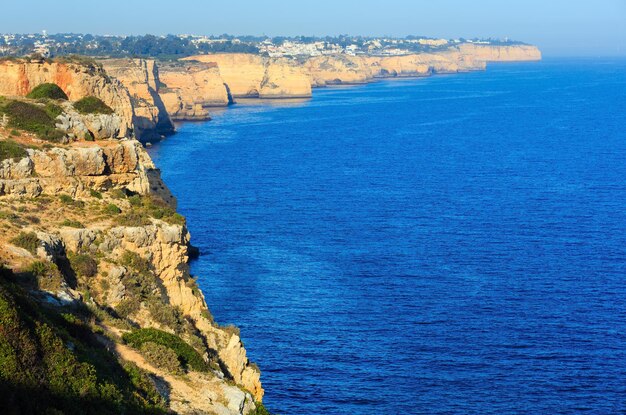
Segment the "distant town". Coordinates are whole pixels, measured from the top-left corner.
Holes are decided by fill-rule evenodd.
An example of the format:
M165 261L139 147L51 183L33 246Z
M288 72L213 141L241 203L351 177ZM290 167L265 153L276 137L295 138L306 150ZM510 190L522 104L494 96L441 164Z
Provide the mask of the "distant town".
M495 45L514 45L523 43L506 39L441 39L422 36L409 36L404 38L384 37L339 36L313 37L302 36L294 37L234 36L228 35L214 36L178 35L156 36L152 35L136 36L118 36L79 34L48 34L44 31L37 34L0 34L0 56L22 56L36 54L46 57L76 54L80 55L121 57L126 56L172 59L202 53L256 53L271 57L296 58L336 54L388 56L401 55L420 52L433 52L464 43Z

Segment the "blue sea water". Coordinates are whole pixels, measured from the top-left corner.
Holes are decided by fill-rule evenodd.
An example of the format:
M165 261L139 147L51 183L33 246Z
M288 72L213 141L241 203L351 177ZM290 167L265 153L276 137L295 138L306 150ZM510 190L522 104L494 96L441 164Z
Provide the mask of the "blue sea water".
M292 102L273 101L239 104L216 114L211 122L182 124L178 133L150 150L168 185L178 197L180 212L187 216L193 242L204 254L192 266L217 322L238 324L250 358L260 364L268 408L281 414L562 414L576 413L605 414L626 412L626 60L596 59L489 65L489 71L424 79L384 81L364 86L315 90L312 100Z

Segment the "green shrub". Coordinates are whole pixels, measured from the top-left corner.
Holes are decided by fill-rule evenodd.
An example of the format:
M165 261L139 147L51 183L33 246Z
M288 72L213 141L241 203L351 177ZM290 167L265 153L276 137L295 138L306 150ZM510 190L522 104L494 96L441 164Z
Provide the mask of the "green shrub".
M109 215L117 215L121 213L121 209L117 206L114 204L107 204L104 208L104 212Z
M103 101L96 97L88 96L74 103L74 108L79 112L85 114L111 114L115 111L103 102Z
M54 119L63 113L63 111L62 107L51 102L47 102L45 108L44 108L46 112L50 117Z
M85 227L80 221L68 219L66 219L61 223L61 227L62 226L77 228L85 228Z
M10 135L12 136L19 137L21 136L21 134L18 130L14 129L10 131Z
M7 159L11 159L17 161L27 156L28 154L22 146L16 142L12 140L4 140L0 142L0 162Z
M151 224L150 220L140 213L134 212L130 212L119 216L115 219L115 223L121 226L134 227L146 226Z
M98 264L90 255L86 254L70 254L68 257L71 266L75 273L80 276L89 278L93 277L97 274L98 268Z
M135 252L126 250L121 256L119 261L121 265L136 271L141 272L146 271L150 269L150 263L145 259Z
M60 196L59 194L59 200L64 204L72 204L74 203L74 199L69 195L65 194L61 194Z
M36 254L37 249L39 245L39 240L37 236L34 232L20 232L17 236L13 238L10 242L14 245L25 249L34 255Z
M64 280L57 266L51 262L41 261L33 261L26 270L29 273L36 279L38 289L40 289L52 291L60 289L61 286Z
M78 318L74 318L70 315L59 315L54 309L46 308L28 298L26 292L6 279L0 278L0 400L3 414L98 414L103 415L126 414L165 414L167 405L146 373L134 365L127 364L122 367L115 356L96 340L93 331Z
M27 96L29 98L34 99L38 99L45 98L58 100L57 99L67 100L69 98L62 89L57 85L53 83L44 83L35 87Z
M102 194L100 192L93 189L90 189L90 195L93 197L98 199L102 199Z
M148 304L148 309L153 319L163 326L168 327L177 332L181 331L183 320L182 315L179 309L163 302L159 299L152 299Z
M140 347L140 351L147 361L156 367L164 370L172 374L181 375L184 373L177 355L173 350L166 346L152 342L145 342Z
M118 305L114 307L116 313L122 318L127 318L138 311L140 306L139 301L132 299L123 299Z
M183 368L203 372L209 371L209 366L200 355L198 352L176 335L152 328L145 328L132 331L123 335L123 340L130 345L138 349L145 343L152 342L169 348L175 352Z
M50 141L58 141L64 137L64 133L56 128L56 123L53 117L48 114L45 109L32 104L20 101L12 101L2 107L1 111L8 115L9 119L8 127L14 128L34 133L40 138Z

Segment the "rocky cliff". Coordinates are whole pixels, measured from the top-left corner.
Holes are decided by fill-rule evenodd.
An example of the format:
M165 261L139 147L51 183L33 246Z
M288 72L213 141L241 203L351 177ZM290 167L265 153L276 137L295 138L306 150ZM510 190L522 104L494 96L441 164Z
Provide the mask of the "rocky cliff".
M134 109L134 124L142 139L147 140L158 138L162 135L167 135L174 132L174 127L159 93L160 80L158 70L154 60L138 59L106 59L99 61L108 75L120 81L128 90L132 98Z
M99 98L113 109L122 118L123 122L119 133L120 137L131 135L133 131L135 114L129 93L121 83L107 76L103 69L93 62L89 61L81 61L53 62L19 59L11 60L7 59L0 61L0 96L24 96L37 86L43 83L54 83L61 87L71 100L75 101L87 96L94 96Z
M491 45L463 44L435 53L424 53L393 56L360 56L336 55L312 57L303 61L302 66L309 77L312 85L316 87L337 84L356 84L369 82L376 78L397 77L416 77L429 76L436 73L454 73L481 70L485 70L487 62L496 61L529 61L541 59L541 53L536 47L524 45L499 46Z
M463 55L471 56L478 60L500 62L525 61L536 61L541 60L542 56L541 52L536 46L526 45L512 45L508 46L486 45L481 45L465 43L459 46L458 49Z
M57 116L57 127L66 137L56 142L46 142L25 131L12 131L0 126L0 263L0 313L11 311L2 321L15 321L19 336L8 339L0 329L1 362L0 379L16 387L22 376L40 376L40 383L31 385L31 393L17 388L0 391L3 401L22 409L52 395L45 405L61 410L67 405L97 405L106 413L154 412L154 408L184 414L212 413L248 415L258 410L263 394L259 370L249 362L237 329L221 327L214 323L203 296L189 270L190 235L181 216L175 213L176 202L143 147L133 138L105 137L107 130L101 128L99 137L76 135L75 131L92 126L95 121L72 110L70 103L62 103L63 112ZM38 327L44 327L52 348L45 345L41 330L31 331L18 319L25 311L20 292L28 297L29 310L35 310ZM63 364L76 366L61 377L45 363L52 352L63 354ZM43 361L26 357L29 343L40 344ZM13 370L13 358L23 362L20 370ZM118 114L111 114L107 125L114 125ZM97 376L75 375L84 369ZM62 390L54 387L58 382L67 384ZM38 396L24 402L23 396Z
M196 120L209 118L208 108L226 106L232 103L232 98L216 64L212 63L192 62L180 62L176 63L163 63L159 65L160 78L162 83L159 89L159 93L172 119L177 120Z
M288 98L311 97L311 81L300 65L285 59L273 59L251 54L229 54L198 55L183 59L187 61L194 61L214 63L218 66L222 77L229 88L233 97Z

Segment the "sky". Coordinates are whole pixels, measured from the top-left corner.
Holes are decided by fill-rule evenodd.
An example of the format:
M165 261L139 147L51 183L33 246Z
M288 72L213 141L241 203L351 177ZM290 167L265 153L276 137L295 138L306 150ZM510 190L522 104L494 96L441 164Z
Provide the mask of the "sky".
M313 1L291 0L150 0L101 0L93 2L82 0L2 0L0 11L0 33L34 33L46 29L48 33L139 34L195 34L206 35L227 33L237 35L333 35L342 34L380 36L421 35L446 38L505 37L538 45L546 56L626 56L626 0L393 0L321 0Z

